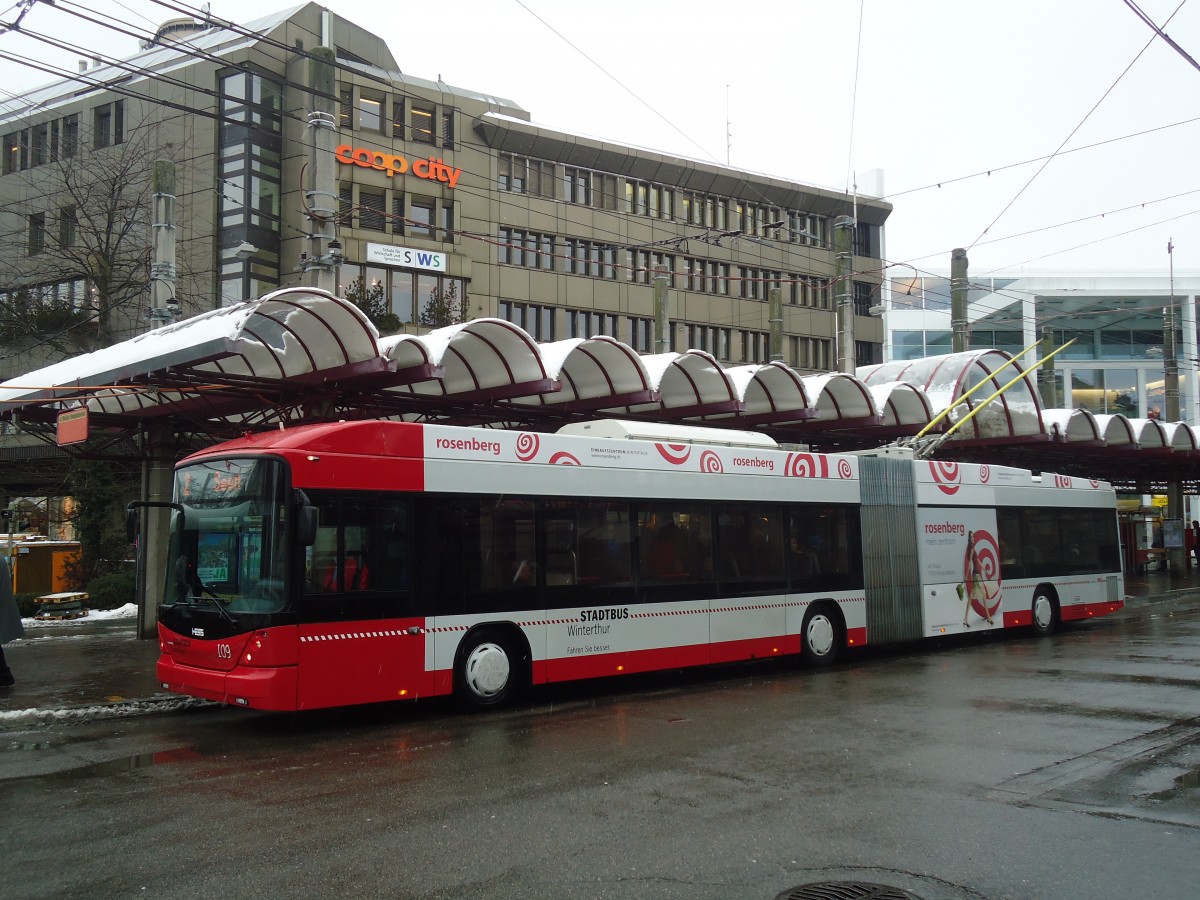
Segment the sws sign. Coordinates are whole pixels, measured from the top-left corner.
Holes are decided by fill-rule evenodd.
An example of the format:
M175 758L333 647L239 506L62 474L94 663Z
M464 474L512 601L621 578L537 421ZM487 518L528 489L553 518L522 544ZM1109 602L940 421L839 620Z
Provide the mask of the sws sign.
M344 144L335 148L335 156L339 163L346 165L354 165L386 172L389 177L411 171L415 177L447 184L451 188L455 188L463 169L449 166L440 158L429 158L415 160L410 164L406 157L394 154L389 154L367 148L355 148Z

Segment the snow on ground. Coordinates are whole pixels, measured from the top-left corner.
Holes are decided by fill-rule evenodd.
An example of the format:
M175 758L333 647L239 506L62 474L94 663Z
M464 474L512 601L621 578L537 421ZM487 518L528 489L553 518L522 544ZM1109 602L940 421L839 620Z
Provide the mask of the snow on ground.
M67 627L90 624L99 621L121 619L134 619L137 615L137 606L133 603L129 603L119 608L107 610L88 610L87 615L79 618L71 619L55 619L41 620L34 618L22 618L22 624L27 629L31 629Z

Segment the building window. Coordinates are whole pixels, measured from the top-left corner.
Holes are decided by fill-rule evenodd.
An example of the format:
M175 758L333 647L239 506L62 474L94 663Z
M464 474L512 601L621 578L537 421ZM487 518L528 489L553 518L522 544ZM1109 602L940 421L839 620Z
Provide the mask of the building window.
M522 193L552 198L554 194L554 166L551 162L503 153L498 156L498 185L500 190L515 193Z
M434 234L434 219L435 203L432 198L414 197L411 201L409 215L408 214L410 236L432 238Z
M434 110L429 107L423 107L413 104L410 109L411 140L415 142L434 144Z
M627 255L628 280L644 284L654 284L656 279L660 274L666 276L669 287L675 287L675 257L671 254L658 253L642 250L628 250Z
M625 187L625 211L631 214L648 216L654 218L672 219L674 215L675 190L667 186L655 183L635 181L627 181Z
M512 265L549 270L553 269L554 249L554 239L552 235L516 229L500 228L498 234L498 262Z
M442 127L441 131L442 147L445 149L454 149L454 119L453 110L442 110L441 115L441 121Z
M344 130L351 130L353 125L353 114L354 110L353 99L353 92L351 88L344 88L339 91L339 127Z
M869 316L874 296L874 289L872 285L866 283L855 281L853 284L853 300L854 314L858 316Z
M742 363L767 363L769 355L769 338L767 333L755 331L741 331Z
M27 255L31 256L41 253L45 248L46 235L45 230L45 213L36 213L28 216Z
M563 199L567 202L584 205L591 205L591 171L570 167L564 167L563 185L564 189Z
M384 99L365 96L360 96L357 106L358 112L357 128L361 130L376 132L381 132L383 127L383 111Z
M454 239L454 207L452 202L443 202L440 208L441 217L440 232L440 239L451 243Z
M112 126L112 112L110 104L93 109L93 149L101 149L109 146L111 142Z
M653 319L642 317L629 317L627 321L629 329L629 345L635 352L644 353L649 353L654 351L653 343L654 323Z
M61 154L63 158L73 158L78 151L79 123L78 113L65 117L62 121Z
M555 307L530 304L526 304L503 300L498 303L498 316L522 328L537 341L546 342L555 340L554 317Z
M616 255L617 251L615 246L582 239L567 238L562 241L564 250L561 270L573 274L610 279L616 279Z
M597 335L603 335L617 337L617 316L612 314L582 310L567 310L567 338L587 338Z
M59 214L59 246L65 248L74 247L76 243L78 226L77 211L75 206L68 206L60 209Z
M882 362L882 345L877 343L861 341L855 341L855 366L861 366L874 365Z
M386 200L384 192L359 189L359 227L363 229L381 232L386 231Z

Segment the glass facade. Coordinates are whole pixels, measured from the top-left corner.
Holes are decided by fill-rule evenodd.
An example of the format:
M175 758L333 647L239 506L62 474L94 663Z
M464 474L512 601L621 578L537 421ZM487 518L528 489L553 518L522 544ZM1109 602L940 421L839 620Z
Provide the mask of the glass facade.
M278 82L256 73L241 71L219 77L222 119L219 131L218 175L220 190L219 253L220 305L230 305L260 296L278 287L280 276L280 231L282 88ZM257 248L249 258L240 259L236 249L245 241Z

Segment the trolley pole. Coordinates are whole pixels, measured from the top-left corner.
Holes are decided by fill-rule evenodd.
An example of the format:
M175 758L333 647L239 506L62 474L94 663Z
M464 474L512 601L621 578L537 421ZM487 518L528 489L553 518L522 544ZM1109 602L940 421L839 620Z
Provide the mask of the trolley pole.
M957 248L952 251L951 270L951 308L952 352L957 353L968 351L970 342L969 337L967 308L968 304L968 282L967 278L968 260L965 248Z

